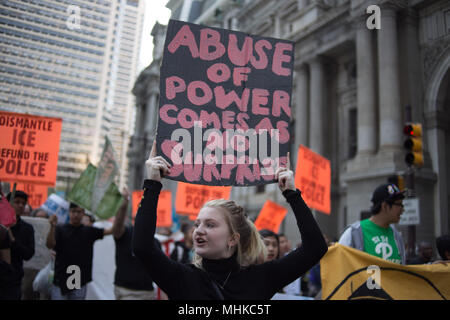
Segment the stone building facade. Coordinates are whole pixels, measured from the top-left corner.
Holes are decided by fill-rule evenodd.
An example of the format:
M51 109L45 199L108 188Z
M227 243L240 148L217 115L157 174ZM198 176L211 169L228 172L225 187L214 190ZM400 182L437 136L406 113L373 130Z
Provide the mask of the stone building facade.
M324 233L332 238L339 237L345 226L361 218L370 209L372 192L378 184L386 182L389 176L404 173L406 169L403 146L403 129L406 105L412 106L412 120L424 124L425 166L415 172L415 190L420 202L421 223L416 228L416 241L434 241L435 237L449 233L450 168L450 113L449 109L450 51L450 1L426 0L397 1L381 0L282 0L278 1L250 0L235 1L229 0L208 1L188 0L170 0L167 5L172 11L172 18L210 26L226 28L258 35L295 41L295 69L293 85L291 136L293 161L300 143L331 160L332 177L331 214L314 213ZM252 217L256 217L266 198L286 205L275 184L262 187L233 188L231 197L244 205ZM381 10L381 29L370 30L366 23L370 15L366 10L371 5L377 5ZM299 240L293 216L288 214L281 228L296 244ZM148 79L154 75L157 79L157 71L152 63L146 72ZM142 92L158 91L156 80ZM398 226L406 240L408 233L407 227ZM150 121L156 122L157 114L155 110ZM158 110L156 104L150 108Z

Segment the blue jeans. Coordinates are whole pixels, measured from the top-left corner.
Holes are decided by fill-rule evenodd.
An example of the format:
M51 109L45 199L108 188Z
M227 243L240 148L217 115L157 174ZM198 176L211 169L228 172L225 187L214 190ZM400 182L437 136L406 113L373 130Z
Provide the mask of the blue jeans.
M51 300L84 300L86 296L87 290L87 286L85 285L78 289L71 290L70 292L65 295L62 294L61 289L53 284L51 290Z

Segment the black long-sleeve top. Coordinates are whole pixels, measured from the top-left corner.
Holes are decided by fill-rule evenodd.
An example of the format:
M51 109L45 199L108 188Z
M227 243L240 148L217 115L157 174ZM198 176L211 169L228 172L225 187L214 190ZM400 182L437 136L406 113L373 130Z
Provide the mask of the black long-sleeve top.
M215 281L220 287L225 283L221 292L226 300L268 300L278 291L305 273L318 262L327 251L327 245L320 230L309 209L301 197L300 191L287 190L282 193L293 209L302 238L302 246L280 259L256 265L241 267L237 262L235 256L225 259L214 260L202 259L203 270L191 264L185 265L172 260L163 253L155 241L156 216L157 202L162 185L159 181L144 180L144 194L136 216L133 240L133 250L135 255L143 264L156 284L166 293L171 300L218 300L219 296L211 281Z
M11 227L12 233L15 239L15 241L11 243L11 264L14 270L13 280L16 284L20 284L24 274L23 267L23 261L29 260L34 256L35 250L34 229L32 225L26 222L19 217L17 217L17 222L15 226Z

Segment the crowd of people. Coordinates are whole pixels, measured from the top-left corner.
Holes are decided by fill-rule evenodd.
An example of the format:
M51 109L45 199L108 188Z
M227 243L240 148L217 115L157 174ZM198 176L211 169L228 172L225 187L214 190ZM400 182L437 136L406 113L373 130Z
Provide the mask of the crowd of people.
M206 203L200 211L195 222L186 221L182 223L180 231L173 234L169 228L156 228L156 207L163 177L170 172L170 165L161 157L157 157L153 148L150 158L146 163L147 175L144 185L144 193L134 222L127 214L130 195L125 188L122 193L124 201L113 219L112 227L107 229L94 227L95 218L83 208L74 203L70 203L68 223L58 224L57 215L50 215L42 208L32 209L28 204L28 194L19 190L15 191L13 200L11 192L5 197L15 211L16 223L7 227L0 224L0 299L18 300L31 298L29 292L38 276L36 272L28 274L23 265L24 261L30 260L35 253L35 232L32 225L24 220L24 215L48 220L49 228L45 245L52 252L51 272L53 276L46 288L39 292L41 299L64 300L81 300L86 298L87 284L92 280L93 248L96 241L110 235L114 238L116 267L114 281L114 292L116 299L152 300L157 299L269 299L278 293L296 296L319 297L321 288L320 261L327 251L327 247L337 242L398 264L424 264L433 262L433 245L428 242L419 242L415 258L407 260L404 243L401 234L394 227L403 211L404 194L393 184L384 184L377 187L372 196L371 218L352 223L337 240L324 236L294 183L294 175L289 166L278 168L276 176L280 190L294 213L302 240L294 248L286 235L268 230L257 230L240 205L231 200L213 200ZM444 235L436 239L436 247L442 261L450 261L450 236Z

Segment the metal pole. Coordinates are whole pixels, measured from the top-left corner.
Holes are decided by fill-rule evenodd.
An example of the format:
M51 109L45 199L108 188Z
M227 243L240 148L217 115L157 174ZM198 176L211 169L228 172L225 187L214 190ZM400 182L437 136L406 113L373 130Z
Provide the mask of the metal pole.
M408 165L405 175L405 186L407 190L406 198L410 198L415 197L414 184L415 179L414 172L412 165ZM411 224L408 228L408 248L406 254L408 260L415 257L415 253L416 231L416 226ZM412 122L412 109L410 105L407 105L405 109L405 120L408 122Z

